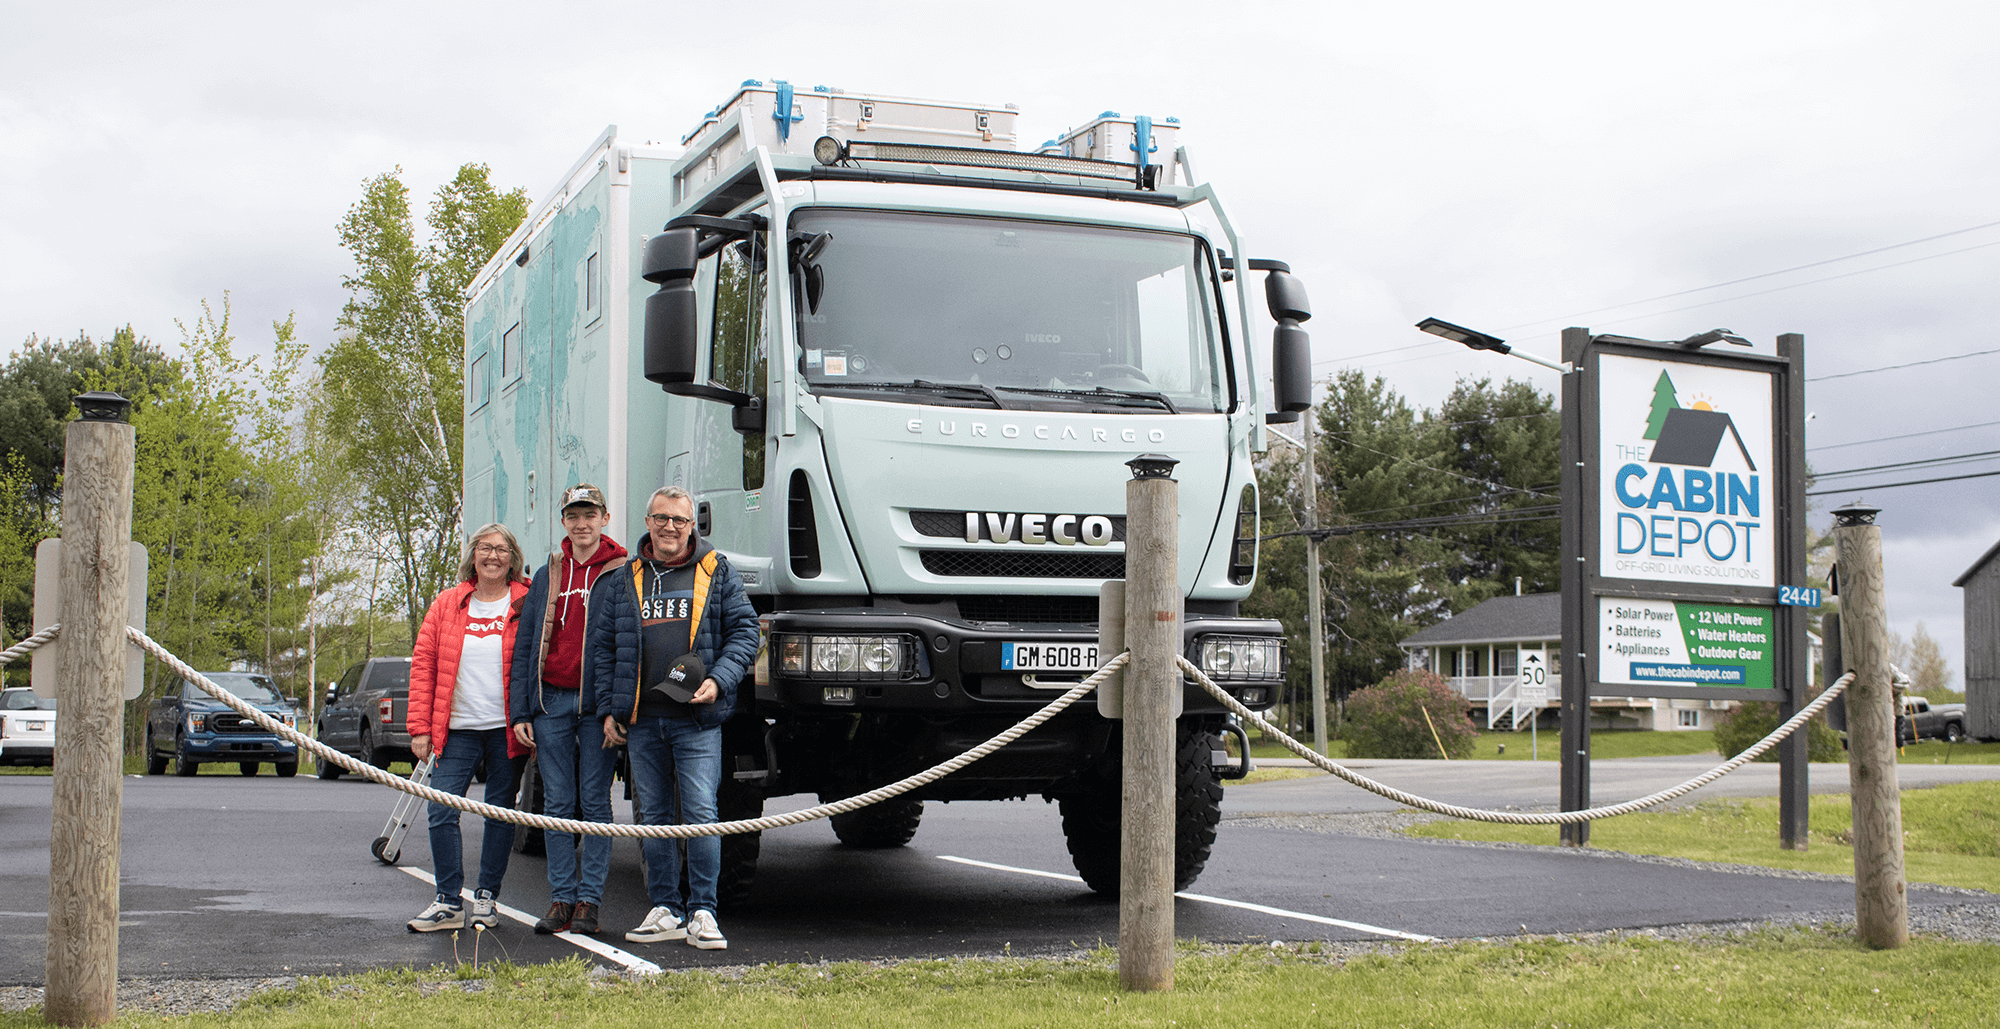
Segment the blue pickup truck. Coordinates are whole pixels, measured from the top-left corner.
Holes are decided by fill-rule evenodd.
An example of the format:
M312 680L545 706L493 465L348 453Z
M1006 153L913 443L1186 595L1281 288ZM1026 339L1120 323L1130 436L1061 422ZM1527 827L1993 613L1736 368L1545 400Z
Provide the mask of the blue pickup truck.
M178 776L194 776L202 763L235 763L245 777L255 775L263 762L273 763L280 777L294 776L298 768L298 746L272 733L213 698L193 683L178 679L166 693L154 701L149 709L147 736L147 774L162 775L171 757ZM296 708L276 690L269 677L258 673L204 672L205 677L258 709L295 728L298 717Z

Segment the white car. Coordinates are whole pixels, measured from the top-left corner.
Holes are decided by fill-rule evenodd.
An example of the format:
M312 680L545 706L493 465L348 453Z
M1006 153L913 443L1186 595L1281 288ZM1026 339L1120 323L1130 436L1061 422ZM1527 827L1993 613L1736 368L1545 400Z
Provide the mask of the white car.
M37 697L32 688L19 687L0 690L0 765L35 765L52 766L55 737L56 699Z

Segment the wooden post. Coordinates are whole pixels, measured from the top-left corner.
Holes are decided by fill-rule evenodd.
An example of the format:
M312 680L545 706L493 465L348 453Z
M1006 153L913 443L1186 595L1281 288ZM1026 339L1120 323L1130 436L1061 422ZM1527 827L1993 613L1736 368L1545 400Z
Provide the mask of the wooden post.
M130 403L114 394L89 393L76 398L81 417L66 428L62 538L61 673L56 682L59 711L55 743L44 1018L55 1025L77 1026L109 1023L116 1013L122 772L122 698L126 672L128 580L135 445L134 429L123 420Z
M1561 593L1561 643L1558 659L1549 666L1562 675L1559 703L1560 746L1559 803L1564 812L1590 809L1590 674L1594 641L1583 639L1583 628L1588 622L1587 611L1597 600L1588 593L1586 531L1592 531L1583 518L1585 441L1583 364L1593 336L1587 328L1571 327L1562 331L1562 359L1580 371L1562 376L1561 434L1562 566L1559 577ZM1589 845L1589 822L1568 823L1558 829L1563 846L1578 847Z
M1863 943L1876 948L1900 948L1908 943L1907 904L1895 733L1895 703L1892 690L1879 528L1873 522L1878 509L1855 505L1834 510L1841 613L1842 653L1856 677L1845 693L1853 819L1857 932Z
M1182 597L1177 572L1178 497L1176 480L1170 478L1176 459L1150 453L1127 462L1135 474L1127 488L1126 595L1126 645L1132 657L1124 675L1124 710L1119 933L1118 938L1120 986L1127 991L1161 991L1173 988L1174 944L1175 719L1178 713L1182 678L1176 662L1181 650Z

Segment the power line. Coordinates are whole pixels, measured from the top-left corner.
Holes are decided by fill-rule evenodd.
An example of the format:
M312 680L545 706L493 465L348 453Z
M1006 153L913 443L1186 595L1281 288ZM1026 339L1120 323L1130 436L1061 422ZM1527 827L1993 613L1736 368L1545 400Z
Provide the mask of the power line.
M1809 377L1806 381L1811 382L1848 377L1958 360L1967 358L2000 353L2000 348L1987 350L1874 368L1814 377Z
M1814 496L1832 494L1855 494L1869 491L1924 484L1955 481L2000 475L1999 470L1955 476L1871 485L1860 487L1843 487L1812 491L1808 491L1807 496Z
M1828 450L1918 437L1999 425L2000 421L1990 421L1988 422L1903 434L1894 436L1807 448L1810 451Z
M1559 519L1559 505L1545 505L1531 508L1521 508L1489 513L1452 515L1304 529L1264 535L1259 540L1265 540L1297 536L1313 536L1323 541L1328 537L1349 535L1365 531L1385 531L1412 530L1474 524L1508 524Z
M2000 454L2000 449L1955 456L1921 459L1859 468L1836 472L1814 473L1814 479L1836 477L1877 471L1916 467L1920 466L1946 464L1984 459Z
M1502 328L1502 332L1550 322L1584 317L1595 314L1729 286L1850 260L1959 235L2000 226L2000 220L1834 258L1813 262L1780 270L1757 274L1710 285L1688 289L1586 311L1577 314L1536 320ZM1881 267L1894 267L1897 265L1886 265Z

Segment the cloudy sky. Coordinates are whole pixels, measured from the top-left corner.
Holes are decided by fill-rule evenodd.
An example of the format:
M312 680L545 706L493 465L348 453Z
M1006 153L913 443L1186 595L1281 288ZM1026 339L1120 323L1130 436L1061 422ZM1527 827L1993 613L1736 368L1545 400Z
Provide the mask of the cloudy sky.
M1427 314L1483 329L1552 358L1563 325L1662 339L1725 325L1769 350L1777 333L1805 334L1809 385L1808 457L1822 473L2000 450L2000 353L1876 372L1868 370L1999 349L2000 125L2000 7L1973 2L1357 3L764 3L34 3L4 0L0 85L0 347L126 325L170 347L207 299L231 298L239 338L253 351L289 311L316 346L330 339L346 265L333 228L368 177L399 166L420 202L462 162L487 162L497 182L543 196L607 123L631 138L675 141L747 77L882 93L1017 103L1023 139L1036 143L1105 109L1178 118L1198 171L1216 184L1254 255L1287 259L1313 292L1316 371L1363 367L1420 404L1435 405L1459 376L1524 376L1553 391L1556 377L1524 363L1428 342L1410 326ZM2000 477L1823 496L1821 510L1860 497L1882 507L1892 624L1907 634L1921 619L1962 672L1960 591L1948 584L2000 537ZM1999 469L1991 459L1825 479L1848 488Z

